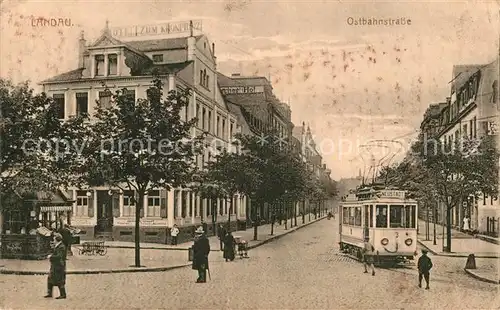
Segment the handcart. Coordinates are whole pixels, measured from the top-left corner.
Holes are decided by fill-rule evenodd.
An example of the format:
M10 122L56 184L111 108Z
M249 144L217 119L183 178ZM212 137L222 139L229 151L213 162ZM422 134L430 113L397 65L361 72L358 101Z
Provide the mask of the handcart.
M241 236L235 236L235 239L238 251L238 254L240 258L241 259L250 257L248 255L248 242L240 237Z

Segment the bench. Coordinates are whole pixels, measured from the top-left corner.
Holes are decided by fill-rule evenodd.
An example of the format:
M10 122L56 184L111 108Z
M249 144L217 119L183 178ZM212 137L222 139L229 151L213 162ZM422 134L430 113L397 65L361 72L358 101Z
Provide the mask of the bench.
M98 254L102 256L106 255L107 251L107 247L105 247L104 242L105 241L91 241L89 242L84 242L83 241L82 246L79 250L79 254L82 255L96 255Z

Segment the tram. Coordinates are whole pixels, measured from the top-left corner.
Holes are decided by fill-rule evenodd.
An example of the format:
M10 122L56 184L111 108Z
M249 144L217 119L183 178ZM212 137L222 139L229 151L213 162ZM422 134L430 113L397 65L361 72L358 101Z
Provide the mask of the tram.
M363 247L364 238L368 237L375 250L374 260L376 264L409 262L417 255L417 222L418 206L415 200L407 199L405 191L373 186L365 186L348 195L339 205L339 245L341 251L361 259Z

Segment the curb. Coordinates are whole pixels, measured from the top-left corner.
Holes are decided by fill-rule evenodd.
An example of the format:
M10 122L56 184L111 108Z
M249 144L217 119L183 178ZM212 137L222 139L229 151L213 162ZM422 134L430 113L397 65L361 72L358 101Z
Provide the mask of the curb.
M102 274L123 273L146 272L160 272L165 271L187 267L192 265L190 262L189 264L175 265L177 266L159 267L142 268L132 269L122 269L100 270L83 270L67 271L66 274L76 274L80 275L89 274ZM0 270L0 274L21 275L47 275L50 273L46 271L30 271L8 270Z
M486 278L478 275L473 272L469 269L465 269L464 267L464 271L470 276L480 281L489 283L494 284L500 285L500 280L497 281Z
M163 267L138 268L134 269L129 268L127 269L96 270L81 270L67 271L66 274L84 275L93 274L103 274L124 273L147 272L161 272L166 271L192 266L191 262L179 265ZM282 234L273 237L248 247L248 250L253 249L289 234L294 232L302 228L310 225L326 218L327 217L321 217L310 222L294 228ZM47 271L36 271L14 270L5 270L0 268L0 274L21 275L47 275L50 273ZM142 249L153 249L170 250L170 249L150 247L141 248ZM120 246L110 247L111 248L130 248L132 247ZM188 248L174 249L177 250L183 250L187 252Z
M498 240L494 239L491 237L479 235L476 235L475 238L494 244L499 245L500 243Z
M430 253L436 256L446 257L459 258L468 258L470 254L474 254L475 258L491 258L495 259L500 258L500 255L484 255L471 253L469 254L452 254L454 253L446 254L438 253L434 251L425 245L419 240L417 240L418 244L422 247L424 248Z

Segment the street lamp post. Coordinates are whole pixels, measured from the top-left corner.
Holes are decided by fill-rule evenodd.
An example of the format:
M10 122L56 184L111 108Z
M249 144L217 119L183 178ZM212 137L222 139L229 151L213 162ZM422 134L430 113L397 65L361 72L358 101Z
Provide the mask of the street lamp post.
M437 212L437 207L434 203L433 206L433 214L434 212L433 221L433 245L437 245L436 234L436 230Z

